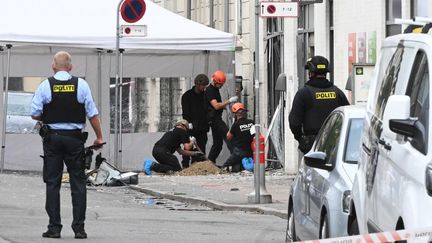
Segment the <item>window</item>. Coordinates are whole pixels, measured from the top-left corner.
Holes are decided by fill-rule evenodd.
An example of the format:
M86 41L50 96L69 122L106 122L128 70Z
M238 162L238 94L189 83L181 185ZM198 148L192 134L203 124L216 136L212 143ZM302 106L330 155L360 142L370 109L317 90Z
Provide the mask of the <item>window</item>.
M300 6L300 11L298 21L297 49L297 69L299 77L299 83L298 87L302 87L307 79L307 74L304 68L307 59L315 54L314 43L314 4L306 4Z
M335 165L336 161L338 146L340 138L340 134L343 122L343 117L339 114L334 114L326 121L324 127L321 129L318 143L315 150L326 153L327 159L327 163Z
M344 158L343 160L348 163L351 163L356 164L358 161L360 157L360 143L363 124L363 119L352 119L349 123L347 134L345 151L344 154Z
M398 34L400 34L402 31L401 25L397 24L395 24L395 18L401 18L402 14L402 7L401 0L386 0L386 36L390 36Z
M182 116L181 103L181 96L187 90L186 83L192 83L190 79L173 77L159 78L124 77L121 94L121 125L123 133L152 132L163 132L173 128L173 122ZM111 132L114 132L115 110L115 78L111 78L110 95L110 122Z
M415 16L422 17L428 17L428 1L431 1L429 0L411 0L411 17L417 17Z
M382 118L388 97L394 93L395 88L399 73L404 52L404 46L400 44L391 59L389 64L386 69L381 86L382 87L378 87L379 91L376 106L376 113L378 116L378 118Z
M427 152L428 137L429 113L429 77L428 62L426 54L422 51L419 51L416 56L415 60L410 77L406 95L410 96L411 103L410 110L410 116L418 118L419 127L423 136L420 138L415 137L410 141L412 146L424 154L428 153Z

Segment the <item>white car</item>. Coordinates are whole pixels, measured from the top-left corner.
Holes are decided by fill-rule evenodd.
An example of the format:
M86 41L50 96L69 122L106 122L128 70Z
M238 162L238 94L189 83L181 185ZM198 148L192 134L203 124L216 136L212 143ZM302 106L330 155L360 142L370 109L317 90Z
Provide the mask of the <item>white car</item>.
M358 170L353 184L352 197L348 227L350 234L383 232L404 229L408 230L427 227L432 227L432 128L432 117L430 113L431 101L430 96L432 75L432 34L418 34L403 34L387 38L383 43L380 58L371 81L368 102L366 108L367 112L361 141L362 147Z
M364 106L344 106L334 110L325 121L317 136L311 151L306 154L301 162L297 176L291 186L288 209L287 241L310 240L343 236L348 235L346 227L348 217L352 185L355 173L358 168L357 164L360 154L360 137L365 113Z

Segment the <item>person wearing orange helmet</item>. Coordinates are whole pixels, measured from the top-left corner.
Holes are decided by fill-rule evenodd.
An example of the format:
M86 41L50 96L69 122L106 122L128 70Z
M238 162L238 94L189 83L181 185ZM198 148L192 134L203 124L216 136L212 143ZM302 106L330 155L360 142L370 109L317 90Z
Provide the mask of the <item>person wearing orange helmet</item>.
M223 102L220 93L220 89L224 85L226 81L226 77L224 71L216 70L211 77L212 81L210 85L206 88L205 92L205 96L207 104L207 120L210 126L212 133L213 143L208 156L209 160L216 164L216 160L222 150L223 144L224 139L230 151L232 150L230 142L226 140L226 134L228 130L228 126L226 124L222 119L222 113L225 107L232 103L236 102L238 100L238 96L234 96Z
M242 166L242 162L243 158L248 157L252 157L253 153L251 146L252 141L254 137L250 130L254 126L254 121L247 118L247 111L242 103L235 103L232 107L232 111L235 117L235 121L226 135L227 140L231 141L233 146L232 152L230 156L224 164L223 167L231 167L231 172L239 172L243 170Z

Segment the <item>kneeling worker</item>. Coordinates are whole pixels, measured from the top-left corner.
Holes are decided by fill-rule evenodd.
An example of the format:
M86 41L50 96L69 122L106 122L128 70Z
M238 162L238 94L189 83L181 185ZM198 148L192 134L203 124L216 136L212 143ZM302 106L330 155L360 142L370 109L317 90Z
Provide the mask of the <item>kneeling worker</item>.
M233 148L233 150L230 156L224 164L223 167L232 166L231 172L240 172L242 169L242 159L246 157L252 157L253 153L251 148L251 144L253 139L253 135L250 131L254 124L253 120L247 118L247 111L242 103L235 103L232 107L232 111L235 116L235 121L226 135L227 140L231 141Z
M162 173L166 173L170 174L176 171L180 171L182 168L177 158L174 154L175 151L182 155L189 156L199 156L203 153L196 151L188 151L192 149L192 144L190 140L188 132L189 128L189 122L183 119L181 119L176 122L174 129L171 130L165 133L160 140L156 142L153 148L152 153L157 162L146 160L144 166L144 171L147 175L151 175L151 171ZM181 144L183 144L183 149L181 148Z

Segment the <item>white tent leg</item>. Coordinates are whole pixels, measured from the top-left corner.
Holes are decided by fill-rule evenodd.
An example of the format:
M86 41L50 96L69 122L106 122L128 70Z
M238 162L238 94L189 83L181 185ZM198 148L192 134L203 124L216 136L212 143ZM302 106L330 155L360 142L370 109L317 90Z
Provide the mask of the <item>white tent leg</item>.
M3 122L2 137L1 158L1 164L0 173L3 173L4 167L5 146L6 140L6 134L5 136L6 130L7 109L8 99L8 84L9 80L10 64L10 58L12 45L8 44L6 45L7 49L7 65L6 72L5 87L3 99Z

